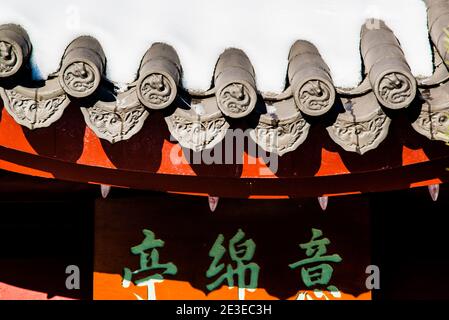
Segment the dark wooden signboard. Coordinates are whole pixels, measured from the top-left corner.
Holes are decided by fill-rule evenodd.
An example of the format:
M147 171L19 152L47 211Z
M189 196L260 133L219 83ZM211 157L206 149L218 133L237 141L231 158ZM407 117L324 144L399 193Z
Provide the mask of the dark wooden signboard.
M371 263L371 240L369 206L367 199L363 196L354 196L331 199L332 204L326 211L322 211L316 199L256 200L220 199L215 213L210 211L207 198L172 194L149 194L131 197L123 196L97 200L95 211L94 299L101 299L275 299L371 299L371 294L365 283L368 276L366 269Z

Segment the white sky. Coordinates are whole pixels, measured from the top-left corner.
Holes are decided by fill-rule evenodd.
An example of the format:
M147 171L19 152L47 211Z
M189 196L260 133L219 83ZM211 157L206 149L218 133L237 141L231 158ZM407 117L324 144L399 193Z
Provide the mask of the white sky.
M432 72L432 62L427 31L426 8L422 0L219 0L126 0L1 0L0 23L19 23L29 32L34 46L33 59L44 78L50 73L56 71L65 48L76 36L88 34L97 38L103 46L108 60L107 74L109 79L121 83L134 81L141 58L153 42L160 41L173 45L179 54L184 71L184 85L190 89L209 89L215 64L220 53L227 47L237 47L243 49L249 56L255 68L258 87L261 91L281 92L284 87L289 49L295 40L302 39L312 41L319 49L323 57L330 67L335 84L342 87L355 87L361 79L361 60L359 50L360 27L368 17L383 18L399 39L415 76L429 76Z

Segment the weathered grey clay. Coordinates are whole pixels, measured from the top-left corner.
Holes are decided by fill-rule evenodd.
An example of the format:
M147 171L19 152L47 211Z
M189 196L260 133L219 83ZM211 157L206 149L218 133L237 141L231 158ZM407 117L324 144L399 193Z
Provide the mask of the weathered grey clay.
M60 83L68 95L78 98L86 97L94 93L97 89L100 83L106 67L106 57L100 44L95 38L88 36L81 36L73 41L67 48L62 59L62 64L59 77Z
M335 91L331 77L329 68L320 55L317 48L309 42L300 40L295 42L290 51L289 58L288 77L292 90L295 102L299 109L306 114L313 116L317 116L322 115L329 111L335 102Z
M6 110L15 120L19 124L32 130L49 126L61 118L66 107L69 105L70 101L65 93L59 85L56 79L46 81L45 87L35 89L18 86L12 89L8 89L0 88L0 94Z
M173 114L165 118L169 130L171 134L179 143L183 147L199 152L212 148L223 140L230 126L224 117L222 113L218 108L216 100L213 96L203 100L199 103L192 104L191 108L187 109L177 108Z
M250 131L251 138L265 151L275 153L281 156L286 153L294 151L306 140L311 125L308 123L297 109L291 98L289 99L277 102L272 106L270 106L270 112L262 115L256 128Z
M255 73L252 65L249 59L242 50L232 48L226 50L219 58L215 69L214 80L216 91L216 97L220 110L227 116L234 118L239 118L244 117L251 113L255 107L257 100L257 95L255 79Z
M428 8L428 26L431 39L438 51L440 55L445 62L449 61L448 47L449 31L449 2L440 0L425 0L426 4Z
M361 154L374 149L387 137L388 132L391 121L383 111L376 98L372 92L368 94L360 97L350 99L346 98L341 99L345 112L339 114L334 124L328 127L327 130L332 140L342 147L344 150Z
M117 97L116 101L110 102L99 101L90 107L82 107L81 109L87 126L94 131L99 138L104 139L112 143L114 143L129 139L140 131L149 114L145 107L139 102L135 88L124 93L120 93Z
M129 139L140 131L149 114L148 109L161 109L178 103L171 114L165 118L169 131L181 146L199 152L212 148L224 139L230 125L225 116L236 118L244 117L254 109L258 98L253 67L243 51L236 49L227 49L219 58L214 75L214 87L205 92L186 91L186 97L177 96L183 69L174 48L162 43L156 43L147 52L142 60L137 81L129 85L127 90L116 95L101 79L107 63L99 42L90 37L80 37L69 45L64 55L60 71L41 86L22 87L20 81L28 83L28 79L17 78L18 86L11 88L0 88L0 93L5 109L18 123L31 129L47 127L59 119L70 102L70 97L86 97L97 91L99 97L116 97L111 100L99 101L80 107L87 125L98 137L114 143ZM372 20L362 28L361 46L363 58L368 75L358 87L352 89L334 88L329 69L314 45L305 41L298 41L292 46L289 56L288 79L290 86L281 94L259 93L267 112L260 116L258 125L250 131L250 136L264 150L282 155L295 150L306 140L311 125L302 113L312 116L319 116L329 111L336 99L346 108L327 129L332 140L348 151L362 154L377 147L387 136L391 121L380 105L395 109L407 107L415 96L418 86L423 102L419 117L411 124L415 130L430 139L449 142L449 72L443 60L447 58L445 43L449 32L449 14L448 1L428 0L429 10L429 23L432 27L432 38L441 54L435 53L435 72L431 77L417 80L413 78L398 42L393 33L382 21ZM31 50L31 44L24 30L14 25L2 25L0 29L0 77L8 77L16 73L29 57Z
M421 96L424 101L420 114L414 123L412 123L412 127L419 133L431 140L437 140L447 142L449 142L449 107L448 103L449 99L449 81L444 84L433 88L425 89L420 89Z
M434 87L446 82L449 80L449 74L447 66L436 49L433 52L434 68L434 72L430 77L417 79L419 88L425 88Z
M361 38L361 51L367 73L371 83L374 92L380 103L386 107L393 109L398 109L408 107L415 97L417 88L416 80L413 76L398 42L392 31L387 27L383 21L379 21L378 28L367 28L366 24L362 27Z
M0 25L0 78L4 78L9 77L17 73L17 72L25 63L29 58L32 48L28 34L21 26L11 24Z
M169 45L162 43L154 43L146 53L142 60L139 72L139 78L137 84L138 91L137 92L139 99L145 106L151 109L162 109L167 107L173 102L177 95L177 90L181 77L181 65L176 51Z

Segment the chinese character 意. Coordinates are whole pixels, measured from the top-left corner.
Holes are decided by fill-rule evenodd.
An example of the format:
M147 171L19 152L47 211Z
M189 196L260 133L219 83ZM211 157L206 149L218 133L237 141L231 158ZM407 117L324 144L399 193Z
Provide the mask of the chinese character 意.
M327 286L332 278L333 268L329 263L338 263L342 261L342 258L337 254L327 255L327 247L330 243L329 238L322 238L323 232L317 229L312 229L312 238L308 243L300 244L300 248L304 249L307 258L291 264L289 266L292 270L301 267L301 277L305 285L309 288L318 285ZM332 292L338 290L334 286L329 286L326 288Z

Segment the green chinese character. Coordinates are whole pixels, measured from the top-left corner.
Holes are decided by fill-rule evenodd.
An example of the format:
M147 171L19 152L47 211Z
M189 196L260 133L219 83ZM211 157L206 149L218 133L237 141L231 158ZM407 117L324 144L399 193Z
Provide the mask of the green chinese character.
M311 287L315 285L327 285L332 277L333 269L331 265L327 263L321 263L319 262L332 262L337 263L342 261L342 259L338 254L326 255L327 251L326 246L330 244L329 238L321 238L323 234L321 230L316 229L312 229L312 238L310 242L304 244L300 244L301 248L306 250L306 254L307 258L289 265L292 270L302 266L301 273L302 280L307 287ZM321 264L318 265L307 267L307 265L315 264L319 263ZM333 289L335 287L329 286Z
M140 255L140 269L132 271L128 268L124 268L124 280L129 282L132 281L133 276L139 275L143 273L149 274L148 276L135 280L134 284L139 285L147 283L151 280L162 280L164 279L163 275L175 275L177 272L177 266L171 262L163 264L159 263L159 251L155 248L161 248L165 245L163 240L155 239L155 235L152 231L144 229L143 232L145 238L141 244L131 248L131 252L135 255ZM151 250L151 253L147 253L148 250Z
M209 256L214 259L206 273L207 278L212 278L218 276L222 271L226 271L222 275L217 278L214 282L207 285L207 289L211 291L219 287L222 283L226 282L229 287L234 287L234 277L237 277L237 284L240 289L256 289L258 284L259 266L253 262L250 263L254 255L256 247L255 242L251 239L241 242L245 238L245 234L240 228L235 236L229 241L229 257L236 264L234 268L230 263L226 267L224 263L220 263L226 252L226 248L223 246L224 236L220 234L214 244L209 253ZM245 281L247 280L246 275L249 274L249 282Z

